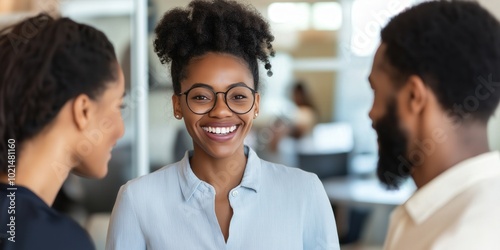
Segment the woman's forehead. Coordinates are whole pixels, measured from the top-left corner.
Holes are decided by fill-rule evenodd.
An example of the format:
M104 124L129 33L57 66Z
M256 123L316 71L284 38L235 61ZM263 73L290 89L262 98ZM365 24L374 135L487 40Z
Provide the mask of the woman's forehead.
M211 86L214 89L224 89L233 84L238 83L243 83L252 88L254 87L253 77L247 65L241 62L241 59L231 55L215 53L208 53L203 56L189 63L186 77L182 82L182 87L189 88L193 85L199 83Z

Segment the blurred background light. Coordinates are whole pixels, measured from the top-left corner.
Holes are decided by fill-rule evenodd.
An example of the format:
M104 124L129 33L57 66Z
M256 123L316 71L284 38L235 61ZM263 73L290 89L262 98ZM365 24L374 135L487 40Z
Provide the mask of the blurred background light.
M342 10L341 5L337 2L320 2L312 4L312 25L314 29L321 30L337 30L341 27L342 23Z
M385 26L391 18L402 11L418 2L417 0L355 0L352 5L351 17L352 25L351 50L354 55L359 56L372 56L376 48L380 42L380 33L381 27Z
M268 16L272 23L285 24L299 30L304 30L309 28L310 12L310 4L306 3L277 2L278 3L271 3L268 8Z

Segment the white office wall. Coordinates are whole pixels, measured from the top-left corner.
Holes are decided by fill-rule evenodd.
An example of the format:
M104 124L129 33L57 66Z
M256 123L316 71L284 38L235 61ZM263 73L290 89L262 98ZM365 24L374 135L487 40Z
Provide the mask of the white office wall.
M495 115L490 121L488 129L489 137L489 142L491 149L496 150L500 150L500 108L499 106Z
M477 0L478 2L492 13L499 19L500 19L500 1L494 0Z

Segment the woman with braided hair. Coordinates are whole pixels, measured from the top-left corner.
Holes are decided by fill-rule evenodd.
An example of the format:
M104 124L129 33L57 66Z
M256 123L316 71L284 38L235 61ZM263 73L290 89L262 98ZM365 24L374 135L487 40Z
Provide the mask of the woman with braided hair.
M244 144L244 140L259 112L259 61L264 62L268 77L272 75L269 57L275 55L271 43L273 39L269 26L254 8L229 0L194 0L185 8L176 8L167 12L156 28L155 50L161 61L170 64L174 93L172 97L174 117L182 119L193 141L194 149L187 152L181 161L166 166L155 172L128 182L121 188L114 207L108 232L107 250L121 249L133 250L140 249L274 249L339 249L336 227L332 209L321 182L314 174L261 160L252 149Z
M0 31L0 197L0 249L13 250L49 249L54 250L88 250L94 248L89 236L76 222L52 209L56 195L71 172L88 177L101 178L106 175L112 148L123 134L124 128L120 110L125 92L123 74L116 58L113 46L103 33L89 26L77 23L67 18L54 19L46 14L40 14Z

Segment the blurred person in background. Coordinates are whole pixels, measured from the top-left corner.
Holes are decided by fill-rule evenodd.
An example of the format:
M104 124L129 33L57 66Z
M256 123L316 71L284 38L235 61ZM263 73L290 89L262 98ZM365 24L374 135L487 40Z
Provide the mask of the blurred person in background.
M307 136L311 133L314 127L318 122L319 118L317 109L314 105L310 94L305 83L301 81L296 81L292 88L291 98L295 106L294 112L288 117L279 117L273 125L275 129L273 129L274 133L269 144L269 147L272 152L278 152L279 145L283 138L288 136L296 140L298 140Z
M124 131L121 113L124 91L123 75L115 55L114 47L102 32L92 27L77 23L67 18L54 19L46 14L40 14L0 31L0 164L0 249L37 249L86 250L94 248L88 233L74 221L51 208L57 193L70 173L93 178L101 178L105 176L113 147Z
M487 129L488 121L498 106L500 97L500 24L492 15L477 3L466 1L434 1L420 4L404 11L392 19L381 32L381 44L376 53L369 80L374 93L374 104L369 114L378 135L379 157L377 173L380 180L390 188L398 188L410 175L418 188L411 198L393 212L384 249L498 249L500 245L498 234L500 230L500 152L489 151Z
M181 161L166 166L157 171L130 181L121 188L111 217L106 248L110 250L169 249L339 249L339 245L334 217L327 195L318 177L310 173L261 160L253 150L244 144L244 140L259 112L259 61L265 63L265 67L271 76L269 57L275 54L271 43L274 38L270 32L269 25L253 7L227 0L194 0L185 8L176 8L167 12L156 28L155 49L162 63L171 63L170 67L174 92L172 98L174 117L182 119L193 142L194 149L187 152Z

